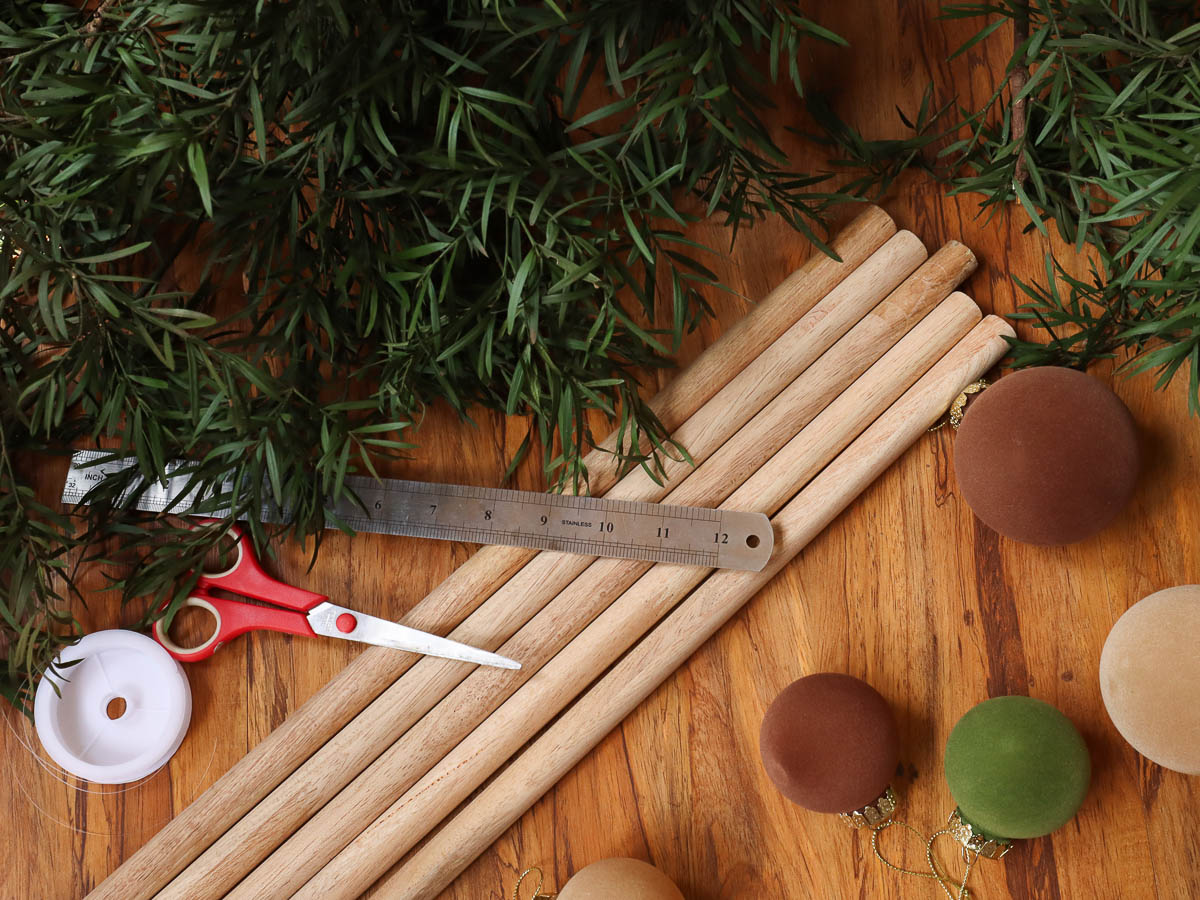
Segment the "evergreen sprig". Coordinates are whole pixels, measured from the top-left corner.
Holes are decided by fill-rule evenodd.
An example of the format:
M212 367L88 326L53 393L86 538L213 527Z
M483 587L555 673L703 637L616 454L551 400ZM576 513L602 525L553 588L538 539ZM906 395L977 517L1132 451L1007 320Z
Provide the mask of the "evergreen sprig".
M1193 3L1170 0L1006 0L990 3L953 4L944 9L947 17L989 17L989 21L959 52L1010 26L1018 39L1004 80L985 107L965 117L965 134L945 151L962 169L954 191L983 194L983 208L994 211L1014 202L1023 206L1038 229L1054 228L1078 250L1089 250L1094 260L1089 278L1072 277L1062 263L1048 256L1045 284L1017 283L1030 299L1020 314L1048 331L1048 342L1016 342L1012 361L1015 365L1060 364L1080 366L1129 351L1128 371L1158 370L1160 388L1182 371L1188 374L1190 408L1200 414L1200 30Z
M425 404L442 399L464 414L474 404L530 417L528 446L540 445L549 476L560 485L586 479L581 456L594 443L585 416L594 409L618 418L625 462L653 467L670 437L637 395L636 370L660 366L707 309L700 287L720 285L703 260L712 251L685 238L689 224L711 215L737 229L771 212L819 245L825 204L841 195L813 192L824 176L792 171L761 120L771 79L804 93L796 60L805 40L841 42L789 2L596 0L582 5L508 0L107 0L91 11L64 4L0 0L0 516L0 636L8 697L15 699L70 633L68 552L115 536L129 574L114 586L146 603L147 618L178 607L191 569L217 537L216 529L174 529L167 543L148 535L139 515L99 502L78 522L38 502L21 464L86 443L136 457L140 472L152 478L170 458L187 458L196 487L211 490L232 479L219 499L239 515L272 500L292 511L294 534L319 536L350 471L374 472L376 459L408 452ZM184 251L203 260L200 284L182 287L172 267ZM251 535L262 546L268 536L252 517Z

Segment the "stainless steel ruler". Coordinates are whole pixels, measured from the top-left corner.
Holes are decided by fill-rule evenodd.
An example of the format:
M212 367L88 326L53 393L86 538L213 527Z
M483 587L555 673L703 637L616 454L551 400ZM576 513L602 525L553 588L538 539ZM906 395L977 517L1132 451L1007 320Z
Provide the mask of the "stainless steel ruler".
M343 498L329 512L356 531L488 544L500 544L597 556L626 558L709 567L762 570L773 549L773 530L765 514L447 484L351 476L346 479L366 510ZM132 459L105 460L111 455L103 451L84 450L74 452L61 497L63 503L86 504L88 492L104 479L135 464ZM170 506L173 513L187 515L196 499L186 495L188 476L174 474L184 463L170 463L163 478L147 487L136 500L136 509L159 512ZM259 511L264 521L283 522L287 516L272 506Z

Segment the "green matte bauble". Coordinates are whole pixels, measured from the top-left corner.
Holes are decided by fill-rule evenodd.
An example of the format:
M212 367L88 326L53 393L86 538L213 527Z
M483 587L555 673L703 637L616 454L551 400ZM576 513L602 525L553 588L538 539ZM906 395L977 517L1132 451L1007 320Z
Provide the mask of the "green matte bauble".
M972 708L958 721L947 742L944 763L946 780L963 819L987 837L1007 840L1038 837L1054 831L1073 817L1085 798L1090 778L1090 758L1085 743L1072 722L1056 708L1040 700L1022 696L1008 696L989 699Z
M663 900L684 900L683 894L667 876L653 866L640 860L625 858L613 858L600 861L587 866L572 877L557 896L559 900Z
M1117 621L1106 640L1099 664L1100 685L1105 706L1117 730L1138 752L1159 765L1185 774L1200 775L1200 652L1197 648L1197 638L1200 634L1200 585L1173 587L1151 594L1127 610Z

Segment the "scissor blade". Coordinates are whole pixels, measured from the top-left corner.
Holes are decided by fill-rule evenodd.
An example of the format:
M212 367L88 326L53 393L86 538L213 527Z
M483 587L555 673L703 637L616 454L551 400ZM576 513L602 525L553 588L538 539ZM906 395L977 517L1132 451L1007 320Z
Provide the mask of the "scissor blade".
M314 632L320 635L350 640L427 655L508 669L520 669L521 665L512 659L377 617L351 610L329 602L322 602L308 612L308 622ZM347 631L338 626L341 616L350 616L354 620L342 619L342 624L354 626Z

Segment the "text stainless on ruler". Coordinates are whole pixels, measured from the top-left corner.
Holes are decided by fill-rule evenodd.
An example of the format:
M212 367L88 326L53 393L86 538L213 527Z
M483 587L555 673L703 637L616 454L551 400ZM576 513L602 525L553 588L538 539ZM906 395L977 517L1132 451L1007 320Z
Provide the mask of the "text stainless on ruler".
M759 571L766 565L773 547L773 530L765 514L447 484L351 476L345 482L358 496L367 512L345 497L330 510L334 516L357 531L487 544L499 544L598 556ZM102 451L85 450L74 452L61 498L63 503L80 504L91 489L108 475L134 465L131 458L95 464L109 455ZM185 494L187 477L171 475L182 463L173 463L162 480L148 487L137 500L137 509L160 512ZM277 508L261 510L264 521L283 521ZM172 513L185 514L192 508L188 497L171 508Z

